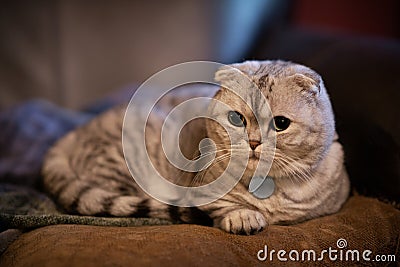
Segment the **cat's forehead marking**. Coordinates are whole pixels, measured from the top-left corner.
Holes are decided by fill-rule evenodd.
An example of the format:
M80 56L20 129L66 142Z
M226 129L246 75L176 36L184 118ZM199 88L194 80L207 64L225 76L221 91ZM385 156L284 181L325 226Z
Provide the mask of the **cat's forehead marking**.
M265 69L264 72L259 74L260 75L254 75L253 78L254 83L256 84L259 89L264 95L267 100L270 100L271 95L273 91L273 88L275 84L275 77L269 73L265 73Z
M292 64L285 62L276 62L272 63L262 64L252 75L254 80L258 86L260 90L264 91L264 93L272 93L273 87L275 84L275 80L281 78L290 74L293 72Z
M268 78L269 74L266 74L262 76L258 79L258 85L260 89L263 88L265 88L268 82Z

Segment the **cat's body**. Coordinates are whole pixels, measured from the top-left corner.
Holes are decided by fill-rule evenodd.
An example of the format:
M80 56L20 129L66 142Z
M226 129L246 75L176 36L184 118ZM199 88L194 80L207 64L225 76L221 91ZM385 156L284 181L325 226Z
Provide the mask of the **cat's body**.
M229 193L212 202L197 208L211 218L213 225L229 232L250 234L262 230L267 224L294 223L336 212L346 200L349 190L348 178L344 167L342 146L336 141L332 108L321 78L313 71L303 66L280 61L252 61L233 65L258 86L257 93L247 91L244 100L251 104L252 112L228 90L205 85L200 89L188 89L183 93L171 94L159 103L149 119L146 134L152 141L146 144L151 160L159 172L173 182L194 186L214 181L226 167L225 156L221 151L232 149L232 145L241 153L247 153L251 155L241 179ZM198 213L193 209L175 207L159 202L142 191L132 178L125 161L121 141L123 118L126 107L118 107L101 115L83 127L67 135L49 151L43 169L45 187L67 211L86 215L145 216L196 222ZM209 111L215 120L196 120L181 132L182 153L188 157L196 153L199 141L205 137L215 141L222 160L210 165L208 169L197 174L178 170L169 164L161 148L160 133L163 120L170 110L179 103L197 96L214 96L214 99L230 105L240 116L244 124L236 127L226 119L227 113L221 112L216 105L210 104ZM253 113L258 113L260 92L264 95L274 115L286 129L280 129L275 122L276 149L269 175L275 181L275 191L269 198L259 199L249 192L248 187L257 163L264 164L258 155L272 152L261 142L263 127L254 122ZM234 77L231 69L218 71L217 76L222 85L228 87ZM225 132L218 127L217 122L234 131L232 141L227 142ZM247 134L249 142L241 137L243 132Z

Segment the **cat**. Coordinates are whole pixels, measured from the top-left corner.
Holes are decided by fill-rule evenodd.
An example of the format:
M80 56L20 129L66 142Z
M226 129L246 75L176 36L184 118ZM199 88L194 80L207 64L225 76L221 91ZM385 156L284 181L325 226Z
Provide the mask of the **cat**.
M221 83L220 87L207 86L181 89L181 93L172 93L159 101L146 126L146 136L152 142L146 142L147 151L154 166L168 179L178 184L195 186L214 181L225 170L229 158L233 159L233 165L243 165L228 154L237 151L249 157L239 181L232 190L215 201L191 208L168 205L150 196L141 189L132 177L125 160L121 140L126 105L114 108L97 117L86 125L69 133L54 145L47 154L42 171L44 187L67 212L83 215L157 217L192 223L203 223L212 225L230 233L250 235L261 231L271 224L292 224L337 212L348 197L350 184L344 164L344 153L335 130L334 114L321 76L306 66L279 60L247 61L222 68L216 72L216 79ZM213 100L207 105L208 112L213 119L194 120L183 128L179 142L184 156L194 159L199 156L198 143L205 137L213 140L217 151L216 160L205 170L196 173L179 170L171 165L163 152L160 139L162 122L173 107L196 96L210 96ZM267 198L258 198L249 191L249 185L257 167L267 165L261 159L263 154L273 155L267 175L273 180L275 187L273 194ZM254 88L242 88L243 100L227 88L236 82L238 72L254 84ZM262 113L260 93L269 105L273 118L260 124L254 123L256 115L266 118ZM262 140L262 133L274 132L276 148L272 151ZM232 109L221 112L216 103L224 103ZM240 137L239 132L247 134L248 140ZM226 128L233 133L228 141ZM142 162L135 162L138 169ZM132 148L135 149L135 142L131 142ZM243 101L251 104L250 109Z

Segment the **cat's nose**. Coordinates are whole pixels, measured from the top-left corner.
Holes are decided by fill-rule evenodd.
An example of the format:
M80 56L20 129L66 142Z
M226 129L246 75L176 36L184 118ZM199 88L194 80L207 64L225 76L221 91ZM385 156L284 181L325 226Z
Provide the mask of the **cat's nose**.
M252 150L255 150L257 146L259 146L261 144L260 141L254 140L249 140L249 144Z

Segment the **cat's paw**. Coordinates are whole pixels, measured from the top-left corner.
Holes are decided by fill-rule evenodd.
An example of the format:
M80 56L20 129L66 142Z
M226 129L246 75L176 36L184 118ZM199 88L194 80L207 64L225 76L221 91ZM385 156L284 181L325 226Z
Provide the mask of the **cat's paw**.
M267 223L265 218L260 212L252 210L246 209L238 209L240 210L235 210L228 213L219 222L218 227L227 232L235 234L242 234L249 235L257 233L261 231L266 227Z

